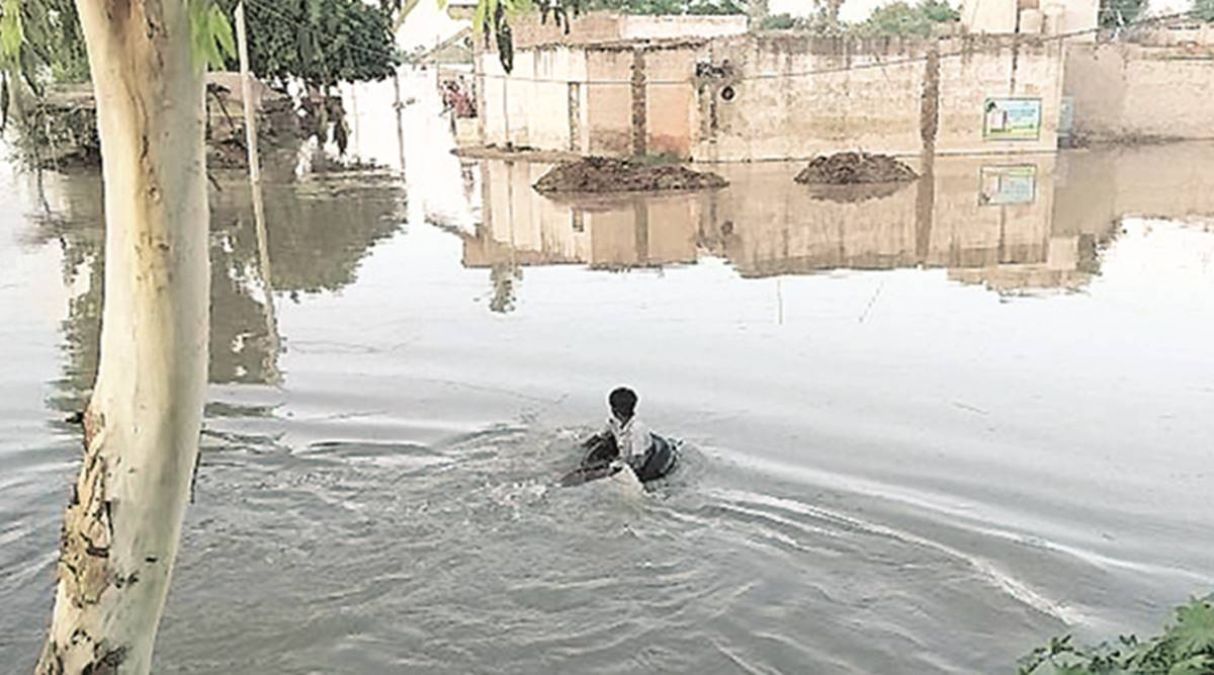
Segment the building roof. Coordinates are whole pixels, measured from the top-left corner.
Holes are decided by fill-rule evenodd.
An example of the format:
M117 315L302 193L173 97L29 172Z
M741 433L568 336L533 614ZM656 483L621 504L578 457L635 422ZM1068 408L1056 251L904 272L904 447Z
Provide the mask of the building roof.
M438 65L469 64L473 63L472 33L471 28L464 28L454 35L418 56L415 62L424 65Z

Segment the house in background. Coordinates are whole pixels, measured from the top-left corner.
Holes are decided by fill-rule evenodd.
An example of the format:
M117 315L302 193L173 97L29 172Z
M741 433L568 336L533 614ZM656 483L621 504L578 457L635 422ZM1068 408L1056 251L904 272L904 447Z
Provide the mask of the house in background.
M1098 0L962 0L960 6L961 22L966 32L973 34L1023 34L1056 36L1067 35L1067 42L1079 41L1090 42L1095 40L1099 5Z

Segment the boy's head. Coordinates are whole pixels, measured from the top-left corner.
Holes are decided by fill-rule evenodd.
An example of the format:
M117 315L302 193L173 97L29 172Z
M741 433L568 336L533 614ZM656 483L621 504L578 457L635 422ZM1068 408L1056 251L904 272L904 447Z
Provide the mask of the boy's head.
M630 419L634 414L638 399L636 393L627 387L620 387L613 390L610 394L608 399L609 405L614 416L622 421Z

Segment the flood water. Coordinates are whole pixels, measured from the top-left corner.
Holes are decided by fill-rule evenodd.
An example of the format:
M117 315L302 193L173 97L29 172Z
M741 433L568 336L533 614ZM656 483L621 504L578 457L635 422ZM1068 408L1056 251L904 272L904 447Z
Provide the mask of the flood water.
M1194 144L1023 157L939 158L928 182L876 195L813 194L790 181L798 167L774 164L719 167L732 186L710 194L549 201L528 188L546 167L525 163L457 161L431 96L407 109L406 184L387 171L296 178L290 168L268 172L268 281L262 273L246 187L233 175L213 194L211 384L196 494L158 644L155 672L1006 673L1033 646L1067 630L1088 637L1154 629L1173 606L1214 586L1214 227L1214 145ZM98 178L46 175L43 203L33 177L1 168L0 181L0 599L0 672L29 672L50 613L59 516L80 454L79 430L64 419L84 404L96 362L102 261ZM605 416L605 392L621 382L637 387L648 424L687 443L675 476L640 500L604 484L564 490L552 484L578 460L571 445ZM395 132L362 119L355 147L396 156Z

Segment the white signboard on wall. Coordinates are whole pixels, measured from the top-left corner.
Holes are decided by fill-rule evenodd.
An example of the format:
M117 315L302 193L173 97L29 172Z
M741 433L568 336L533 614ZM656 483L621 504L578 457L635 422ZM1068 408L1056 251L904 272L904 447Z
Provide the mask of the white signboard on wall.
M1031 203L1035 200L1036 186L1036 167L1032 165L1014 165L1010 166L983 166L980 170L980 182L979 201L980 205L1006 205Z
M983 137L987 140L1038 140L1040 136L1042 116L1042 102L1040 98L987 98L984 105Z

